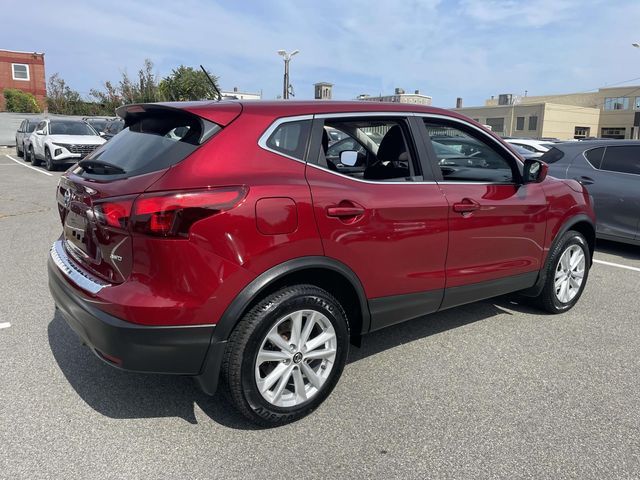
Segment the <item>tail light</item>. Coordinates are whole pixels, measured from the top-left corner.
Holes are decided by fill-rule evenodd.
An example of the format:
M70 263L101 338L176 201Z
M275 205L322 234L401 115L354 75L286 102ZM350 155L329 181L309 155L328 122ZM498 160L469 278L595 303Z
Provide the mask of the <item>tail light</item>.
M148 193L135 197L122 198L106 201L94 206L94 213L98 221L103 225L115 228L128 229L134 232L161 237L188 237L190 227L196 222L200 220L235 207L246 197L249 188L242 186L170 192Z

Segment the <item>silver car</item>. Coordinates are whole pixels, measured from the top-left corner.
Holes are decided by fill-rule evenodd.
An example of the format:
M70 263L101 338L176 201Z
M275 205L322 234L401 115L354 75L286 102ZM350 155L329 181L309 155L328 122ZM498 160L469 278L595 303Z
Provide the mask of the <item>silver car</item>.
M16 152L18 157L22 157L26 154L24 153L29 151L29 138L31 134L35 129L36 125L44 119L37 117L31 117L22 121L16 132Z
M559 178L574 179L586 186L593 199L597 219L596 234L598 238L640 245L640 141L628 140L597 140L593 141L569 142L556 144L540 158L549 164L549 174Z

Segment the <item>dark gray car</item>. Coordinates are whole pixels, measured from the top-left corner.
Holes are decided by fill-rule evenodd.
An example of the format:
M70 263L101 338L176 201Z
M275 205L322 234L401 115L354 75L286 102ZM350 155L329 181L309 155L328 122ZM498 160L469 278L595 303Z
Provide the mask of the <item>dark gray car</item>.
M640 245L640 141L607 140L558 143L540 158L549 164L549 174L559 178L575 179L586 186L593 199L597 220L597 237L610 240Z

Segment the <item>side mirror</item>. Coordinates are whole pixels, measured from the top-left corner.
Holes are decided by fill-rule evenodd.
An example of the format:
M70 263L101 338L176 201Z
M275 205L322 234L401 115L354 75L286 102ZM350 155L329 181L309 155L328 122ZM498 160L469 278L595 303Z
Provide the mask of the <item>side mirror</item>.
M358 155L357 151L347 150L340 152L340 163L343 165L351 167L355 166L357 162L358 156Z
M44 130L36 130L33 132L37 135L42 135L44 134Z
M104 131L100 131L99 134L99 136L104 137L106 136L106 133Z
M543 181L547 177L548 169L548 165L544 162L537 159L527 159L524 164L523 173L523 179L524 183L539 183Z

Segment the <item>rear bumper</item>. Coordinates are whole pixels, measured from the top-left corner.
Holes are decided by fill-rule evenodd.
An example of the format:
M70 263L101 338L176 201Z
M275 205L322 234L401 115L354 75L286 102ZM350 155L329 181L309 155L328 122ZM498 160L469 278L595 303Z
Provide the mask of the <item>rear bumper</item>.
M122 369L140 372L191 375L202 375L203 365L207 364L207 377L214 375L217 381L217 370L220 365L210 365L211 356L220 348L213 348L208 354L215 325L179 326L147 326L130 323L112 316L98 309L93 302L88 301L72 286L67 276L63 273L50 255L48 265L49 287L57 307L68 324L83 341L103 360L112 365Z

